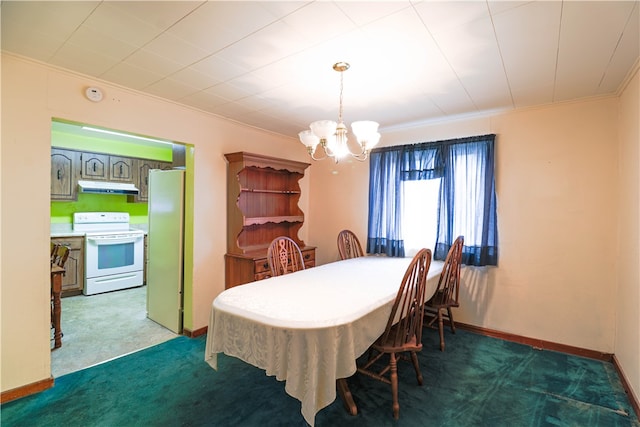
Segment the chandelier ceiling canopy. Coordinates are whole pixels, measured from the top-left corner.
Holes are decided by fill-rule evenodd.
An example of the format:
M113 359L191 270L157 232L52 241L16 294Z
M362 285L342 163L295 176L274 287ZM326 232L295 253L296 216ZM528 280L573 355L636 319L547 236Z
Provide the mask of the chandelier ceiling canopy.
M298 134L300 140L306 147L309 154L313 160L321 160L328 157L332 158L337 162L342 158L349 155L358 160L362 161L366 160L371 149L379 142L380 136L378 129L379 123L372 121L357 121L352 123L351 127L358 144L358 151L352 152L348 146L347 128L343 121L343 74L351 66L345 62L338 62L333 65L333 69L340 73L340 92L338 122L330 120L321 120L312 122L309 129L303 131ZM320 157L316 157L316 151L318 144L322 147L324 154Z

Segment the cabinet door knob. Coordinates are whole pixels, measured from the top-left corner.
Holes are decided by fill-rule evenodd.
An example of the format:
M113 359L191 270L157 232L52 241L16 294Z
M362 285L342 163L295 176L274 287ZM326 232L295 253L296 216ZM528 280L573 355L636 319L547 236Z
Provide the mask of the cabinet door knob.
M310 254L305 254L304 257L304 259L308 260L310 258Z
M268 263L264 263L263 266L263 268L267 269L268 267L269 269L269 264Z
M60 172L62 172L59 168L57 171L57 179L60 180L61 178L62 173Z

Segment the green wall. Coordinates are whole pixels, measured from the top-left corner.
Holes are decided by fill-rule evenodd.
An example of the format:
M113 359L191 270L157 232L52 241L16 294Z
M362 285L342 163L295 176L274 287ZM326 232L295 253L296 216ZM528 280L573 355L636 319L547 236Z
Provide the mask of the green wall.
M68 123L58 122L54 120L52 124L51 145L55 147L117 155L127 157L133 157L172 162L173 151L170 145L153 145L111 140L98 137L91 137L76 135L63 130L70 125ZM148 214L147 203L127 203L127 196L121 195L108 195L79 193L77 201L51 201L51 223L72 223L73 212L98 212L102 211L115 212L128 212L130 216L130 222L134 224L147 224Z
M52 146L83 151L92 151L102 153L124 156L172 162L172 149L169 145L163 146L153 146L121 141L116 141L99 138L68 134L63 132L52 130Z
M112 195L96 194L78 193L78 201L51 201L51 223L72 223L73 212L128 212L130 216L130 222L133 224L143 224L147 223L148 211L148 203L128 203L126 195Z

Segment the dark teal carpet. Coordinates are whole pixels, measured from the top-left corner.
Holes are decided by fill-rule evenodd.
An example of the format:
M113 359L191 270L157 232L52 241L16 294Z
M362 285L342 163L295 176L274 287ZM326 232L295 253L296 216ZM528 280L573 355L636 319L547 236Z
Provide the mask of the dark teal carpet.
M536 350L527 346L482 336L462 330L446 336L446 352L439 352L437 331L427 330L424 339L425 347L420 357L424 386L417 386L411 365L405 362L400 367L400 421L393 420L389 386L366 377L357 376L348 380L360 413L353 417L346 413L339 398L316 416L316 426L326 427L387 426L580 426L625 426L640 427L612 364L553 352ZM265 375L264 371L231 357L220 355L218 372L204 362L205 337L193 339L180 337L168 342L110 362L57 378L52 389L5 404L0 407L1 426L109 426L306 426L300 412L300 402L285 394L283 383Z

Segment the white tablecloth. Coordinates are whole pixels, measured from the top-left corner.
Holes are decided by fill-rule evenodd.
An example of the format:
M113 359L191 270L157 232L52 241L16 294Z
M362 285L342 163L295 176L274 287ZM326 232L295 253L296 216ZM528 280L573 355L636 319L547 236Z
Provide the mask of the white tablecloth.
M206 343L205 360L217 370L217 353L223 352L265 370L267 375L274 375L279 381L285 381L285 391L302 402L302 413L306 421L313 427L316 413L336 399L336 379L349 377L356 372L356 361L383 332L401 281L411 259L369 256L331 263L285 275L234 287L223 292L213 302ZM442 265L441 261L432 261L429 271L426 293L427 299L435 292Z

